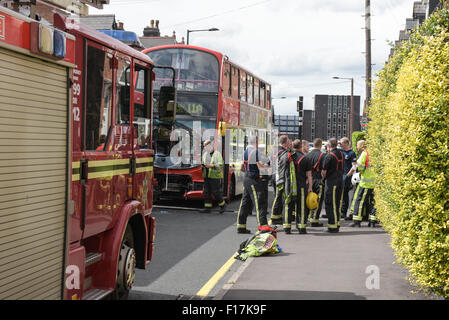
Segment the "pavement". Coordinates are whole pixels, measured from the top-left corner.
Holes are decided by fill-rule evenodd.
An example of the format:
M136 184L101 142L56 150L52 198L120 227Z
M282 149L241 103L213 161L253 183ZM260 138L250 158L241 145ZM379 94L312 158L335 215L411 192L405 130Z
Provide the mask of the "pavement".
M361 228L349 228L350 221L342 221L340 232L336 234L327 233L327 219L320 219L325 227L307 228L308 234L304 235L292 230L292 235L286 235L279 226L278 232L278 244L283 249L281 253L247 259L227 281L223 288L213 299L218 300L421 300L438 299L427 295L421 290L411 285L407 280L408 275L407 270L395 262L395 257L393 251L389 245L390 238L380 225L370 229L364 221ZM250 219L253 225L248 225L252 230L256 230L254 219Z

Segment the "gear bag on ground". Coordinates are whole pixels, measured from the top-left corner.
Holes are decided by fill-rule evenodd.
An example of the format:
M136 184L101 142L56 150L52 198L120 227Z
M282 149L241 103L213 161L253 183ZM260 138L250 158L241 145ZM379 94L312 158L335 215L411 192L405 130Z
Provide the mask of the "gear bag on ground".
M277 234L276 230L269 228L272 230L262 230L258 232L253 236L247 240L241 243L239 248L238 253L234 258L244 261L249 257L256 257L265 254L275 253L279 253L280 249L277 244L277 240L276 235Z

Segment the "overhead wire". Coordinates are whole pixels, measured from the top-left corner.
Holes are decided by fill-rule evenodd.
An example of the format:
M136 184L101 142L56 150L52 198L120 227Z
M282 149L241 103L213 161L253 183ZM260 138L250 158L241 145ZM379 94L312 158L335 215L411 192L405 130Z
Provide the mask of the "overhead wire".
M205 20L223 15L235 12L240 11L266 3L273 1L274 0L266 0L262 1L259 1L255 3L244 6L226 11L219 13L200 18L188 21L186 21L171 25L167 26L167 28L183 25L191 23L200 21Z

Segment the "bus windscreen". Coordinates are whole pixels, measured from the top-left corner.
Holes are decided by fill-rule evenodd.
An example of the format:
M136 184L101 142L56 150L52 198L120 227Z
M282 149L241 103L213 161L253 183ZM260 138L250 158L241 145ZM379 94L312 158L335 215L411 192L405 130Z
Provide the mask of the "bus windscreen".
M206 92L218 92L219 72L219 64L217 58L212 54L193 49L179 48L171 48L167 49L162 49L148 52L147 54L158 66L168 66L173 67L176 71L176 86L179 91ZM155 69L156 76L156 80L154 84L154 90L159 90L160 87L170 84L172 75L170 70L159 69Z

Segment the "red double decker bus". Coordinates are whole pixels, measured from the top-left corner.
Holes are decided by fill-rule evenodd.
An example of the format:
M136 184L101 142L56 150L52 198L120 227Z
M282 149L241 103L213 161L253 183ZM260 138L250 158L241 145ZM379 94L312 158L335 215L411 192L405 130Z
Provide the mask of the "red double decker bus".
M155 70L154 97L158 99L160 87L171 84L173 79L172 71L174 68L177 93L175 122L167 124L155 114L155 131L153 135L156 153L155 158L155 175L158 185L155 189L155 195L162 197L193 199L203 199L203 182L201 166L201 147L204 140L214 138L225 160L223 191L224 196L230 199L243 192L243 176L240 172L240 166L247 143L246 136L257 135L259 149L268 153L267 143L271 138L272 112L270 84L233 62L225 54L204 48L186 45L172 45L151 48L143 51L159 66L166 66L171 68ZM179 163L173 163L170 153L176 143L169 135L176 129L187 130L190 134L189 160ZM195 146L195 135L202 134L201 142ZM221 134L209 134L205 132L226 132L226 138Z

